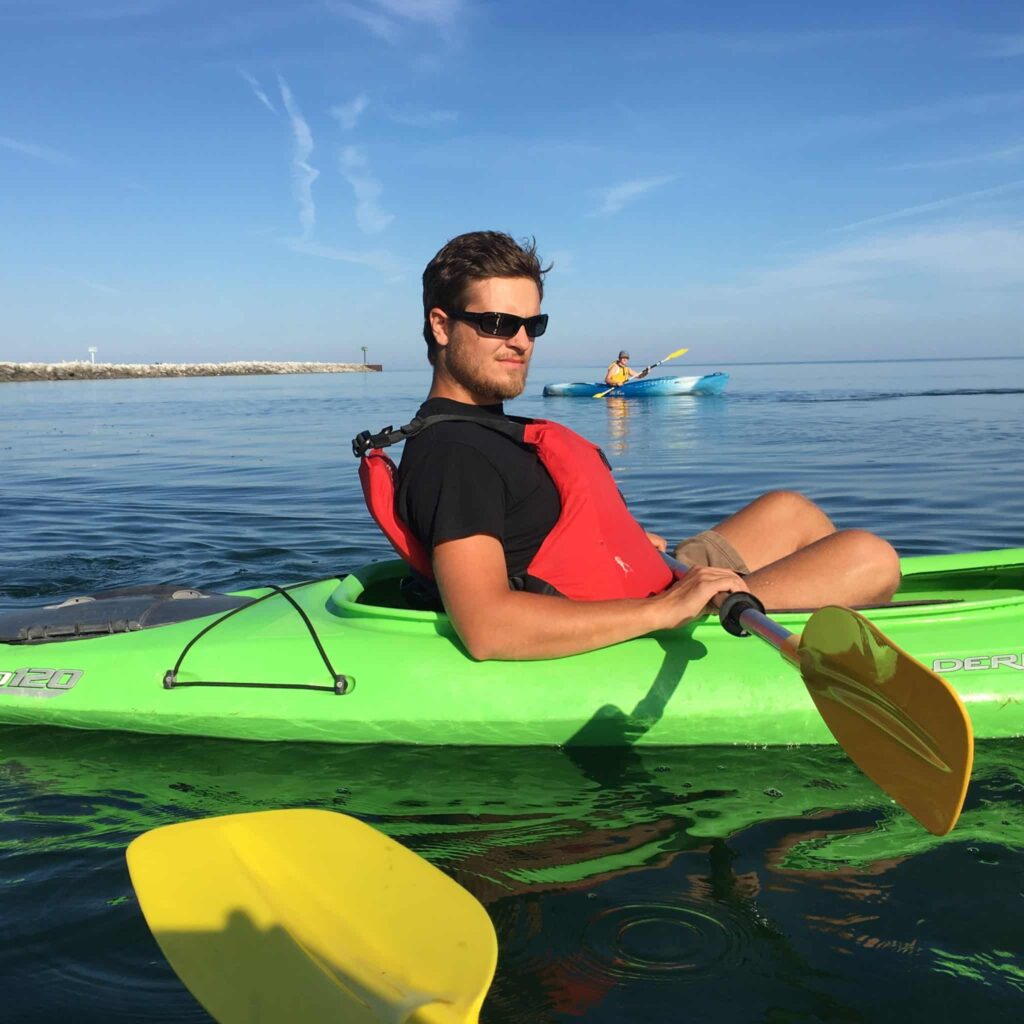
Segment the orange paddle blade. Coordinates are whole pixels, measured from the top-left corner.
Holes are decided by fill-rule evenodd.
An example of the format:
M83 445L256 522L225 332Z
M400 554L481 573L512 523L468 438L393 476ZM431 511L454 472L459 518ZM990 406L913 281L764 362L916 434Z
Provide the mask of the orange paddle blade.
M830 605L813 613L799 641L800 670L813 700L835 738L861 770L933 834L944 835L956 825L965 797L973 760L973 734L969 717L958 695L946 681L894 645L870 621L848 609Z

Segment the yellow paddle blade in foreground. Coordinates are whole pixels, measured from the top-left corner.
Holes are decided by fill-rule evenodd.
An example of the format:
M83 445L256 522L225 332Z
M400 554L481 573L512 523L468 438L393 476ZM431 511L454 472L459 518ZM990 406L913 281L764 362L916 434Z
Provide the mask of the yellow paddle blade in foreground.
M973 731L961 698L947 682L889 641L871 622L849 609L830 605L813 613L799 640L799 665L810 695L835 738L861 770L931 832L943 836L955 826L965 798L973 760Z
M295 809L239 814L166 826L141 835L127 848L128 867L143 913L168 962L209 1013L222 1024L314 1024L323 1020L351 1024L474 1024L497 965L497 940L487 912L465 889L411 851L356 819L328 811Z

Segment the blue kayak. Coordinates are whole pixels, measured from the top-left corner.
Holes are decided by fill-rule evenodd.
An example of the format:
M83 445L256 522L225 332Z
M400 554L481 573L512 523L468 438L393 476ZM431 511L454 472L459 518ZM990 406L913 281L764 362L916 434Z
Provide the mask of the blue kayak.
M650 377L630 381L609 391L606 397L636 398L681 395L717 395L723 392L729 380L729 373L716 372L708 375L685 377ZM594 397L609 388L604 382L591 383L562 383L545 385L543 395L548 396L571 397Z

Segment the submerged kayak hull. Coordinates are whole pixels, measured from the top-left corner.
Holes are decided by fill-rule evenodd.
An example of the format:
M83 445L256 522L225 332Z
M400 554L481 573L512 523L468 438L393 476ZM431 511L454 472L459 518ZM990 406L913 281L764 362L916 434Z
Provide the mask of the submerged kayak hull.
M658 397L680 395L717 395L723 392L729 380L729 373L717 372L709 375L685 377L649 377L632 381L608 391L608 386L602 382L594 383L562 383L545 385L543 395L550 397L595 397L603 392L609 392L604 397L617 398Z
M32 644L0 644L0 723L273 741L479 745L620 745L817 744L833 742L798 676L770 647L753 638L733 638L713 619L570 658L530 662L475 662L463 651L445 615L396 607L402 563L381 561L346 577L299 585L290 590L341 682L337 687L299 613L278 592L233 614L201 636L182 659L172 689L164 681L190 641L217 616L97 637ZM915 602L865 612L897 644L946 676L964 698L978 738L1024 735L1024 548L1006 551L905 559L900 600ZM798 633L807 615L781 612L773 618Z

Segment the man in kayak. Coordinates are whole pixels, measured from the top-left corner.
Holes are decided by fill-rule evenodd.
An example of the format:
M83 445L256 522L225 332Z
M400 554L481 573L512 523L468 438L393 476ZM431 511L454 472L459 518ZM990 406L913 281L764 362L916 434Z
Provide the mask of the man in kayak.
M751 590L770 608L872 603L889 599L900 580L898 557L887 541L861 530L837 530L823 511L803 495L781 491L765 494L711 529L678 544L674 553L692 568L678 581L661 558L666 540L646 532L627 511L602 454L587 441L559 424L508 417L502 403L522 393L534 347L548 325L541 308L545 273L533 242L520 244L504 233L474 232L451 239L428 264L423 275L424 336L433 373L431 389L416 419L443 418L411 427L394 485L388 471L385 487L367 502L394 545L424 576L433 577L444 606L469 653L477 659L533 659L565 656L614 644L661 629L674 628L701 616L716 594Z
M629 351L622 350L615 361L609 365L604 380L605 384L614 387L620 386L632 378L639 378L645 376L645 372L639 372L632 369L628 364L630 357Z

